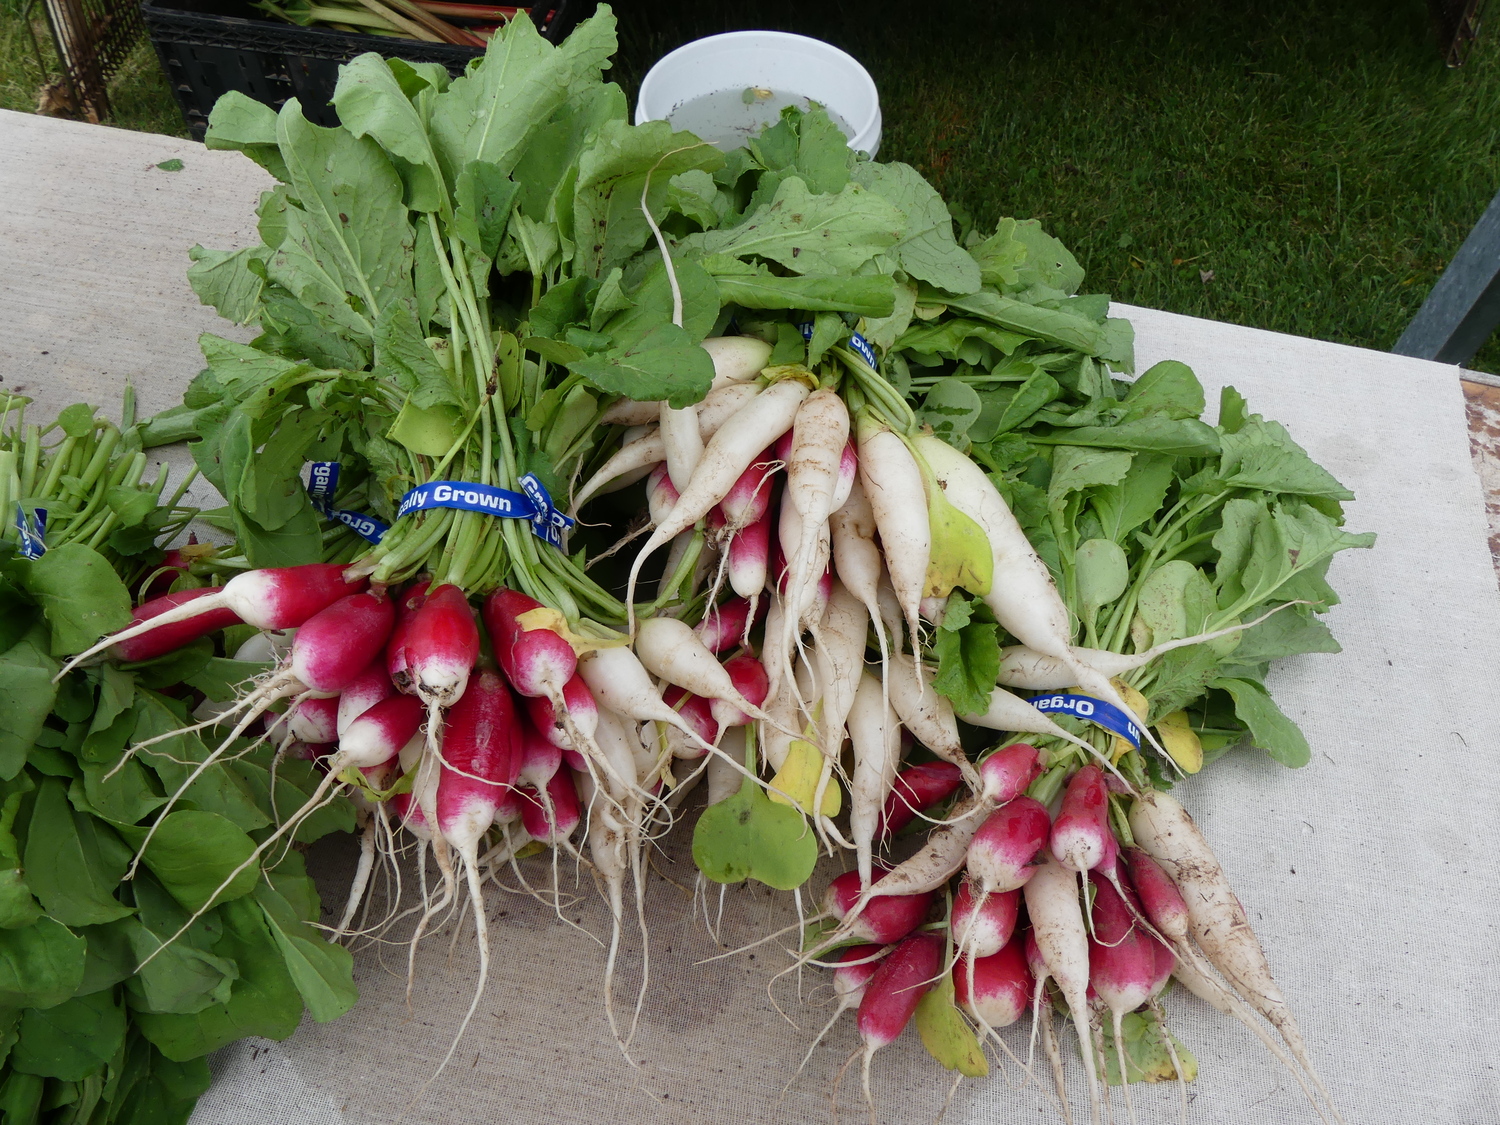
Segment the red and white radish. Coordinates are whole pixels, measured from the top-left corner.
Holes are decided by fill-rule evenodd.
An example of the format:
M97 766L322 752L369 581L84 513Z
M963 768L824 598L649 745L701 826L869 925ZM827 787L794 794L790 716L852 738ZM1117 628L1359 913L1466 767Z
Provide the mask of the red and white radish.
M915 819L918 813L947 800L957 789L963 777L957 767L947 762L937 762L913 766L898 772L882 812L877 834L883 839L898 833Z
M66 662L53 681L99 652L192 619L213 615L223 620L222 610L228 609L241 621L263 630L298 628L329 605L365 586L364 579L345 581L343 564L321 564L253 570L234 575L224 586L190 599L168 594L177 603L149 616L142 615L129 627L108 636Z
M1078 1032L1089 1090L1092 1122L1098 1125L1100 1112L1099 1077L1089 1031L1087 992L1089 977L1089 944L1075 873L1064 867L1054 858L1044 852L1043 861L1025 884L1024 896L1036 943L1049 975L1057 982Z

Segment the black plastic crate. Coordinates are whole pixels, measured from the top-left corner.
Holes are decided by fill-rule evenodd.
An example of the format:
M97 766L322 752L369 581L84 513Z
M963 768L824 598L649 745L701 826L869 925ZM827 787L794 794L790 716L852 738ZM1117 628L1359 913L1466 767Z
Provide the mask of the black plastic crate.
M484 53L478 48L293 26L261 16L246 0L144 0L140 7L150 38L194 139L203 140L209 113L219 96L234 89L277 110L290 98L297 97L308 120L328 127L340 123L331 102L339 65L371 50L385 57L442 64L456 76L470 60ZM570 30L582 5L578 0L559 0L537 6L551 10L544 34L555 43Z

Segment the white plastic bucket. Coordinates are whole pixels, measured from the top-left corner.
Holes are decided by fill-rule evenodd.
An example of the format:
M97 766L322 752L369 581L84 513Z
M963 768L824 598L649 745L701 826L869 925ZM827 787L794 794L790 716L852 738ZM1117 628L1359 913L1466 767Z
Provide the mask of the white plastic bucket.
M695 40L667 54L652 67L641 84L635 115L636 124L665 119L675 108L692 99L725 90L763 87L799 95L823 105L851 126L850 147L876 156L881 138L882 120L876 84L863 66L850 55L826 42L808 37L777 31L736 31Z

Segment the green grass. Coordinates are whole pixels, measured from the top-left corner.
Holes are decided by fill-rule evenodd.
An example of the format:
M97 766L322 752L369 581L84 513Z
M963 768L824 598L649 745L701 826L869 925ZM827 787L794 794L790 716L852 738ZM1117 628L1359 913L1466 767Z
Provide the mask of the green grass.
M713 0L618 0L623 48L615 75L629 90L659 54L701 34L754 26L802 31L842 45L867 64L881 89L886 131L881 157L915 163L953 203L985 225L1006 214L1038 216L1079 255L1093 288L1130 303L1381 349L1389 349L1500 183L1500 26L1488 28L1464 70L1442 66L1420 0L959 0L930 8L904 0L802 3L766 0L750 9ZM148 50L116 84L114 125L181 132L180 120ZM0 0L0 106L28 109L32 66L16 81L16 19ZM1490 344L1475 366L1500 371L1500 344Z
M112 113L106 124L133 130L187 136L186 126L150 44L143 39L132 50L108 86ZM0 0L0 109L35 112L38 90L44 80L30 35L21 16L21 0ZM42 64L49 79L60 74L44 20L38 17L33 24L43 53ZM40 17L40 4L34 14Z

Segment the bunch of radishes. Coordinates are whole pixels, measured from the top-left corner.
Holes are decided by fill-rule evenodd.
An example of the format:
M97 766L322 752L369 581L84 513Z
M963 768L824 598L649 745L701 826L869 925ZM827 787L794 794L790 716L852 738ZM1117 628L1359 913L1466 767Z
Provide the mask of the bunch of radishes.
M622 1048L631 1040L615 1023L611 983L630 882L645 943L645 847L673 824L685 793L706 773L712 804L749 781L799 813L829 856L847 848L856 863L825 904L838 925L806 956L819 956L847 941L878 944L881 953L842 961L845 1000L859 994L867 1054L898 1034L927 983L943 975L942 940L920 928L943 887L968 864L946 920L962 1007L987 1031L1016 1018L1016 996L1031 995L1046 1035L1042 983L1050 977L1080 1027L1089 1026L1092 996L1118 1020L1155 997L1172 973L1244 1020L1236 991L1277 1026L1314 1084L1304 1051L1222 874L1176 804L1130 785L1111 756L998 685L985 713L961 716L969 727L1047 736L1045 752L1014 743L971 764L953 706L934 686L922 619L937 621L954 590L979 597L1018 644L1006 651L1000 682L1035 687L1077 686L1125 710L1129 704L1111 677L1203 635L1130 656L1074 646L1066 604L991 478L964 455L916 425L903 399L855 354L839 350L842 375L766 366L770 346L745 336L706 342L720 378L697 407L621 401L605 419L638 427L575 494L573 506L645 475L649 536L628 570L625 633L504 587L471 592L423 577L401 588L367 587L371 566L323 564L241 573L221 587L175 593L142 605L135 624L87 652L144 660L235 622L297 634L269 672L199 725L231 725L200 771L234 750L273 705L286 711L261 733L324 763L326 779L240 866L258 863L305 818L342 790L360 797L366 812L362 861L338 930L350 929L380 851L397 862L396 824L415 834L423 899L414 944L467 884L481 953L472 1017L489 968L484 878L533 842L583 858L569 837L586 820L587 855L614 917L604 986L606 1014ZM1137 843L1166 864L1202 917L1191 914L1143 855L1124 864L1109 820L1106 775L1133 805ZM919 853L877 878L877 851L905 822L955 797ZM671 552L652 602L634 600L645 560L668 544ZM1053 793L1069 778L1056 821L1027 791L1045 765ZM1013 936L1023 884L1033 949L1027 958ZM907 734L940 761L900 771ZM1188 942L1191 934L1234 989L1217 986ZM1095 1044L1085 1035L1083 1056L1097 1115ZM428 894L424 858L431 851L443 884Z
M1085 765L1071 777L1054 814L1023 791L1041 772L1036 749L1018 742L992 753L979 766L985 784L978 799L913 857L881 874L862 892L856 871L833 879L823 898L824 915L838 921L802 959L808 961L839 951L831 965L838 1010L817 1041L846 1010L857 1007L867 1095L870 1057L901 1035L926 993L951 972L955 999L986 1040L1011 1053L997 1032L1031 1011L1066 1112L1068 1097L1053 1015L1054 1002L1074 1020L1087 1079L1092 1121L1100 1119L1106 1060L1102 1023L1109 1017L1119 1083L1130 1100L1122 1021L1128 1013L1146 1009L1178 1082L1192 1079L1165 1024L1159 999L1172 979L1247 1026L1292 1074L1321 1118L1339 1120L1247 919L1209 845L1181 805L1165 793L1147 793L1128 800L1129 847L1122 847L1111 824L1110 804L1121 801L1097 766ZM904 788L912 805L930 807L942 798L941 785L920 793L927 779L910 778ZM1273 1040L1257 1015L1279 1032L1285 1047Z

